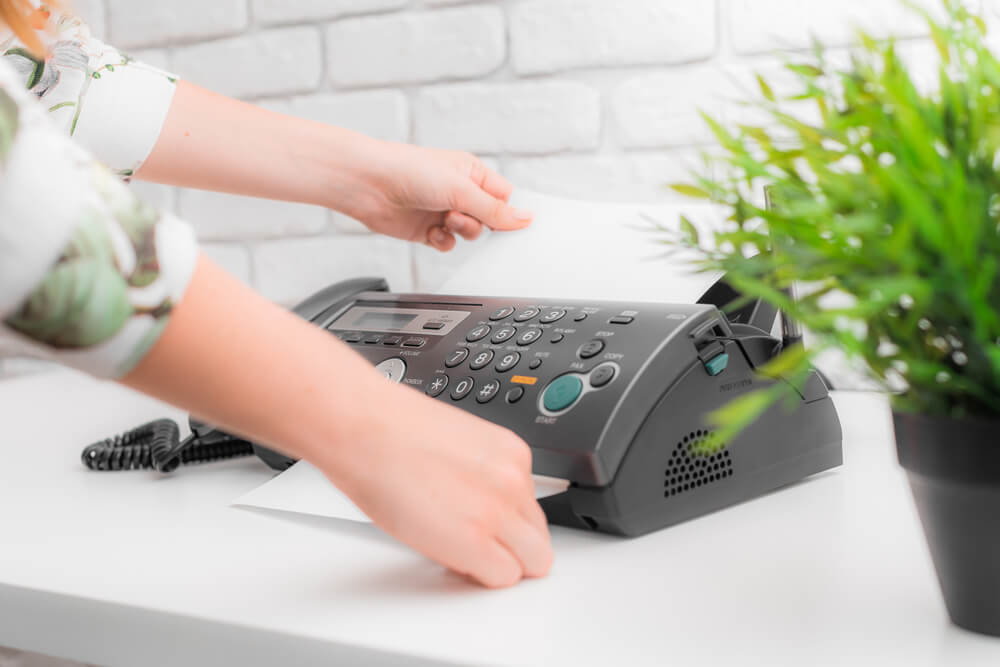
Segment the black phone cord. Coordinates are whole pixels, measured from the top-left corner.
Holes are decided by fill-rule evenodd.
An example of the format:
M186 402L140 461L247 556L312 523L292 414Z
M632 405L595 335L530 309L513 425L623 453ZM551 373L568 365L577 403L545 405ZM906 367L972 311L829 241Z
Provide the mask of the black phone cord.
M181 441L179 426L171 419L160 419L142 425L119 435L91 444L82 451L81 460L86 467L94 471L155 470L161 473L171 473L180 466L235 458L253 455L254 451L250 443L219 431L210 430L206 435L203 428L195 428L197 422L192 422L192 435Z

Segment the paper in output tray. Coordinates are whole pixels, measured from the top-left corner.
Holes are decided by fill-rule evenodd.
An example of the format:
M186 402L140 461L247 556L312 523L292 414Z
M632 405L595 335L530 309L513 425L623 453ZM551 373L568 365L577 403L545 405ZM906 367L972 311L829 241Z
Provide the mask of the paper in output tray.
M360 522L372 521L347 496L338 489L316 468L307 462L301 461L262 485L234 501L232 505L283 511L322 517ZM562 492L568 487L568 482L545 477L535 476L535 498L542 498Z

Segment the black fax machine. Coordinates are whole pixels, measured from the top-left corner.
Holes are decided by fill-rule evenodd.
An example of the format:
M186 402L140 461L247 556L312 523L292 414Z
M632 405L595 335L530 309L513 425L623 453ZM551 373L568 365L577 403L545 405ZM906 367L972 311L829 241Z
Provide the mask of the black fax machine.
M754 372L797 336L792 324L761 302L725 315L719 310L738 295L721 281L696 304L680 305L392 294L380 278L341 283L318 293L295 308L296 313L351 345L389 379L513 430L532 447L534 473L570 480L568 491L540 501L551 523L630 536L641 535L754 497L842 463L842 432L824 380L816 372L792 388L798 398L793 409L779 402L733 441L703 448L714 437L706 416L736 397L782 379L767 379ZM275 469L284 469L294 461L255 444L257 454ZM783 322L784 337L770 335Z

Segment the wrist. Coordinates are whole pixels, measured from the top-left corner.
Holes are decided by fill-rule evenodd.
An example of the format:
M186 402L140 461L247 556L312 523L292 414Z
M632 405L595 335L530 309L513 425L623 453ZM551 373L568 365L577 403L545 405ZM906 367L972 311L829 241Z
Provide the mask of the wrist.
M378 195L378 176L383 155L386 151L385 142L342 128L310 122L307 130L288 146L289 162L294 165L305 181L306 197L308 203L339 211L355 217L371 205L370 200Z

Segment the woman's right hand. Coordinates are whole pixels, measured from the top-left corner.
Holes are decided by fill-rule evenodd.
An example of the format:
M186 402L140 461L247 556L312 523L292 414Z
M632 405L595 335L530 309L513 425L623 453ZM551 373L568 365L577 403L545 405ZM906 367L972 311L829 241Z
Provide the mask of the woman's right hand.
M530 448L512 432L402 386L386 385L381 393L377 414L359 418L349 446L334 448L328 461L312 461L383 530L430 558L491 588L508 587L527 577L545 576L554 560L546 518L534 496Z
M206 421L316 465L384 530L427 556L490 587L510 586L523 578L545 575L553 561L547 525L533 492L530 448L513 433L405 386L390 383L361 356L323 330L270 303L202 256L182 301L176 306L158 343L122 382L187 410Z

